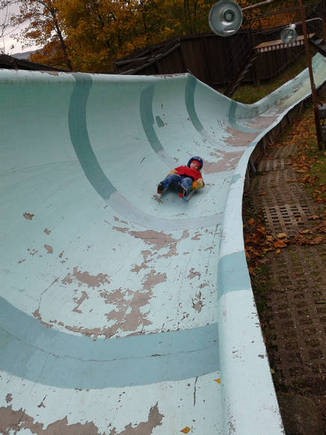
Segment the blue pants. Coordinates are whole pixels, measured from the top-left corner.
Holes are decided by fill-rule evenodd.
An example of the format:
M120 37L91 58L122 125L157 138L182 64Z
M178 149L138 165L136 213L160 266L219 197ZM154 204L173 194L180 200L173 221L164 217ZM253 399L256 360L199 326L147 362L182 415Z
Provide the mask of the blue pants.
M192 185L193 181L192 178L178 175L176 174L170 174L160 183L162 183L165 190L166 190L171 187L176 190L181 186L187 191L187 195L192 189Z

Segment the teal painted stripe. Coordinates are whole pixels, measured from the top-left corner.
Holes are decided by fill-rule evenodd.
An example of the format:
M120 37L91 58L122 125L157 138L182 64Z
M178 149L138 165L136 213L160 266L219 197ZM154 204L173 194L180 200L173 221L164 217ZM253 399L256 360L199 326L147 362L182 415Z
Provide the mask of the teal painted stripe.
M194 97L195 89L197 85L197 81L195 77L189 76L187 79L186 83L185 92L185 103L189 117L196 130L200 133L203 132L204 128L201 122L198 117L195 107Z
M187 78L185 93L185 102L189 116L195 128L198 132L203 134L205 129L198 116L195 107L195 103L194 99L195 91L197 85L197 81L195 77L191 76ZM237 129L237 130L250 133L259 131L239 124L236 117L236 111L238 104L236 101L232 100L231 99L230 104L228 118L230 125Z
M69 113L68 118L71 141L82 168L86 176L94 188L101 197L106 200L110 198L111 194L116 191L116 190L104 173L99 164L91 145L87 129L86 110L87 101L92 84L91 76L77 73L78 74L74 74L75 84L71 98L69 108Z
M154 86L150 85L143 90L140 95L140 113L142 125L147 138L151 146L155 152L159 152L163 150L163 147L155 131L154 126L153 106Z
M219 297L228 292L242 290L251 289L251 284L246 261L245 253L246 252L243 251L227 255L221 258L218 263L218 291Z
M218 339L218 328L216 323L208 326L179 331L108 339L93 339L85 336L69 334L43 326L39 321L14 307L4 299L0 297L0 369L19 377L38 383L65 388L90 388L99 389L109 387L121 387L154 383L165 381L175 381L203 375L219 370Z
M238 182L241 177L241 175L239 174L234 174L231 179L231 184L233 184L237 182Z
M248 133L256 133L260 131L260 130L255 129L239 124L236 114L236 111L239 105L236 101L232 100L230 102L228 117L228 120L231 126L236 129L243 132Z
M236 124L236 113L237 105L235 101L233 100L231 100L230 103L228 117L229 123L233 126L237 125Z

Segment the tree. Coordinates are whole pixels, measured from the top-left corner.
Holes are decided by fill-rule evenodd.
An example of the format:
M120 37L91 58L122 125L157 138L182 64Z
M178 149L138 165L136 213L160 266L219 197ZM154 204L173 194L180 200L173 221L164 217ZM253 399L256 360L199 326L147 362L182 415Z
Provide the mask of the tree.
M8 0L0 0L0 53L6 51L6 48L5 39L12 33L13 29L10 23L11 14L10 7L11 2ZM9 48L14 48L13 46Z
M65 36L61 25L60 12L57 5L59 1L55 0L29 0L11 1L9 0L8 3L14 3L19 5L19 12L11 18L11 24L16 25L26 24L25 28L20 36L27 40L34 41L37 45L44 46L48 44L56 46L56 50L61 50L61 57L66 67L70 70L72 70L72 65L67 45L65 40Z
M100 0L76 0L68 2L62 0L57 2L60 9L60 14L65 35L75 67L80 70L97 71L110 70L113 61L119 54L126 52L126 47L136 37L137 21L136 11L134 7L135 2Z
M201 31L203 31L203 27L207 29L207 23L209 11L211 7L214 2L210 2L201 0L183 0L184 16L184 29L187 34L195 34Z
M134 51L173 38L201 33L210 31L208 24L208 12L216 0L54 0L0 0L0 4L19 4L19 11L12 24L28 23L27 27L21 36L43 46L43 50L34 55L32 59L54 66L82 71L99 72L109 72L113 70L114 61L129 54ZM297 0L276 0L270 4L246 11L243 27L263 28L290 23L296 18L295 11ZM256 4L259 0L237 0L241 8ZM280 10L287 8L287 16L280 14ZM308 0L316 3L319 0Z
M275 0L270 3L244 12L244 28L249 27L256 29L266 29L281 26L295 22L301 21L300 7L297 0ZM257 0L239 0L238 3L242 8L259 3L261 3ZM320 3L320 0L310 0L305 2L305 7L307 12L313 9L316 5Z

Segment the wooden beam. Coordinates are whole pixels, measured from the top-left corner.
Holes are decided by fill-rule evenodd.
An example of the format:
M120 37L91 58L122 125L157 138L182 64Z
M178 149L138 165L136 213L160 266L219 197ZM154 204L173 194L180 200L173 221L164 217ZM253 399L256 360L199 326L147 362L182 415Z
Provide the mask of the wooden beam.
M304 44L304 37L303 35L296 37L296 40L290 43L284 43L281 39L270 41L264 42L256 46L255 49L258 53L268 52L271 51L283 49L301 46L305 45ZM308 35L310 39L312 37L316 34L312 33Z

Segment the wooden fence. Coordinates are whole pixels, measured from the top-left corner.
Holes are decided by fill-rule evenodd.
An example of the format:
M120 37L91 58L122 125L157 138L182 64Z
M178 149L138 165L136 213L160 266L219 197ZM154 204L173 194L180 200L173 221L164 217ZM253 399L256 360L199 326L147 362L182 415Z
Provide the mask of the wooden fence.
M233 83L253 58L253 51L257 51L254 62L243 78L243 81L256 83L274 78L287 68L304 50L303 42L286 46L285 44L278 44L278 49L264 50L256 50L257 46L267 41L274 41L276 47L276 43L280 38L280 32L283 26L265 31L240 30L231 37L224 38L211 33L175 39L140 51L115 63L117 73L124 74L170 74L190 72L203 82L216 89L226 87ZM326 18L326 1L322 0L314 12L314 16ZM323 28L321 21L309 23L309 32L322 34Z

